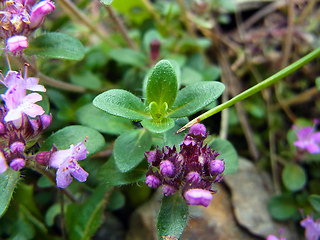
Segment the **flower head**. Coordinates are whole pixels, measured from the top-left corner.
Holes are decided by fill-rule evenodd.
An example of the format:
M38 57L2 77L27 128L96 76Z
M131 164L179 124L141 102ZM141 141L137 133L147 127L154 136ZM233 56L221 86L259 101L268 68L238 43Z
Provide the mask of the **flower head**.
M300 222L301 226L305 228L305 234L306 240L318 240L320 236L320 219L319 219L315 221L309 216L308 215L305 219Z
M145 156L150 164L147 174L146 183L150 188L156 188L163 184L163 193L165 196L169 196L180 190L187 204L192 205L201 205L207 207L210 203L212 199L214 191L211 190L213 183L218 182L222 179L221 175L225 168L225 163L221 160L216 158L219 154L207 146L203 146L203 142L207 135L205 126L201 124L195 124L189 131L180 147L180 152L177 152L175 146L172 148L166 147L161 150L157 149L150 152L146 152Z
M310 127L304 127L296 131L297 136L298 140L294 142L294 145L302 150L305 150L312 154L319 153L320 153L320 132L315 132L315 128L318 122L316 120L314 126ZM296 129L295 125L294 128L295 129Z
M77 161L86 159L87 151L85 144L87 137L85 140L75 145L70 145L70 148L65 150L61 150L54 152L48 153L52 155L51 156L49 162L49 166L58 169L56 175L56 183L59 188L66 188L72 181L72 176L78 180L78 181L83 182L87 180L88 174L78 163Z

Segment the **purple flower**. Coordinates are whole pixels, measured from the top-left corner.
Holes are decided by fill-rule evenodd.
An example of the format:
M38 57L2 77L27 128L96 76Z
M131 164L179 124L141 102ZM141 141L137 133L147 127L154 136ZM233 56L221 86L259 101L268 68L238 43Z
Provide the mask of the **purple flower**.
M7 39L7 41L6 46L9 51L15 54L19 52L21 52L26 48L28 47L28 41L26 37L24 36L19 35L15 35Z
M29 116L34 118L35 117L44 114L44 111L42 107L34 103L42 100L42 96L41 95L37 93L33 93L26 95L24 95L19 87L20 86L18 86L10 88L6 93L1 95L2 99L5 101L6 107L9 110L7 114L4 119L6 122L11 121L17 120L21 120L23 115L22 114L24 113Z
M195 124L189 131L180 147L180 152L177 152L175 145L171 148L167 146L160 150L157 148L153 151L144 153L149 163L149 169L147 173L146 183L149 187L156 188L163 184L163 193L165 196L169 196L180 190L182 195L187 203L190 205L197 205L208 206L215 192L211 190L213 184L220 181L223 178L222 174L225 168L225 163L221 160L215 158L220 154L211 149L207 145L203 146L203 142L207 135L205 126L201 124Z
M72 181L72 176L78 180L79 182L83 182L87 180L88 174L78 163L77 161L85 159L87 154L87 150L85 145L86 139L85 140L75 145L70 145L69 149L57 151L53 153L51 157L49 162L49 166L58 169L56 175L56 183L59 188L66 188Z
M315 121L315 125L311 127L304 127L302 128L296 132L298 140L294 142L294 145L299 148L303 150L307 150L310 154L313 154L320 153L320 132L315 132L315 128L317 123L317 121ZM293 128L296 129L295 125Z
M305 228L305 236L307 240L318 240L320 236L320 219L316 220L316 223L311 217L307 216L305 219L300 222L301 226Z
M210 203L213 197L212 193L210 191L202 189L191 189L187 191L186 191L184 195L184 197L186 200L187 204L192 205L201 205L205 207L209 206Z
M33 93L26 95L26 91L29 90L40 91L45 92L46 90L43 86L38 84L39 79L31 77L22 77L20 73L13 71L8 71L6 77L1 81L8 89L5 93L1 95L2 99L5 101L5 105L8 111L4 119L6 122L10 121L14 121L15 125L19 126L23 117L23 113L33 118L39 115L45 114L42 107L34 103L42 100L42 96L37 93ZM25 69L26 74L27 69Z
M48 0L43 0L45 1L41 1L33 7L31 12L30 15L30 23L29 25L31 29L34 29L39 27L42 23L45 18L46 15L49 14L54 11L55 7L54 3Z

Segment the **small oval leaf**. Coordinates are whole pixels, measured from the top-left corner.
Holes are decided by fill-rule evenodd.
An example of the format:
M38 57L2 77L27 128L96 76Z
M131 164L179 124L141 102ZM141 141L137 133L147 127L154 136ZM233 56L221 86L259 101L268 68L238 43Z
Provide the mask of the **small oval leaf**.
M114 147L113 152L115 160L116 165L121 172L128 172L139 164L144 158L144 152L150 149L152 143L152 139L150 133L144 129L139 129L135 130L128 131L119 136L114 143Z
M28 55L33 55L51 58L65 59L72 60L81 60L84 56L84 48L81 42L77 39L69 35L63 33L54 32L48 33L41 35L33 40L29 43L29 47L23 52Z
M13 192L20 178L20 173L19 171L15 171L10 168L8 168L4 173L0 174L0 217L4 214L6 210L9 205Z
M281 195L273 196L268 203L268 210L270 214L274 219L281 220L286 220L290 218L299 213L298 211L298 207L295 202L294 198L290 195L283 195L285 194Z
M177 193L173 195L168 197L163 197L160 211L158 217L157 222L157 226L158 236L159 240L174 239L179 239L183 232L187 224L188 214L188 207L185 201L180 194L181 193Z
M320 195L317 195L313 194L315 195L310 195L309 197L309 201L313 208L319 213L320 213Z
M99 169L98 176L99 179L102 183L113 186L119 186L144 181L146 177L147 168L147 162L143 162L129 172L124 173L120 172L115 163L114 159L112 158L111 158Z
M147 84L147 88L146 92L147 98L148 103L155 102L161 107L165 101L167 103L169 108L173 105L177 95L177 91L178 87L177 78L174 68L168 60L161 60L156 64L151 73L148 79Z
M114 89L107 91L96 96L93 101L93 105L102 110L113 115L122 117L133 120L137 120L139 121L147 118L148 116L144 111L145 107L141 100L130 92L120 89Z
M77 110L76 115L77 120L82 124L93 128L103 133L111 134L114 135L118 135L124 132L133 128L132 122L130 120L115 116L109 114L97 108L91 104L88 104L84 106Z
M179 118L191 115L202 109L215 100L224 92L225 86L219 82L214 81L210 82L199 82L195 84L191 84L179 91L175 102L171 109L171 111L169 110L168 116L174 118Z
M109 51L109 57L116 61L120 63L138 67L143 67L146 61L146 58L144 54L135 50L129 49L113 49Z
M51 149L53 144L58 148L58 150L68 149L71 144L76 144L82 141L87 137L87 141L85 144L90 155L94 154L103 148L105 144L104 138L99 132L94 129L87 127L79 125L74 125L72 126L68 126L58 131L53 134L46 140L44 146L41 148L47 150Z
M306 183L307 180L305 172L299 165L295 164L287 164L282 172L282 180L287 189L288 189L291 191L297 191L303 188Z

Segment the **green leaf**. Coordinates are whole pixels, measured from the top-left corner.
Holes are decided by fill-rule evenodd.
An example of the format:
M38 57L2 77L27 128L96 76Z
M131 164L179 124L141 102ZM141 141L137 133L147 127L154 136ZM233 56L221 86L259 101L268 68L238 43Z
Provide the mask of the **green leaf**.
M148 10L142 0L138 0L122 1L116 0L118 1L114 1L112 5L118 12L122 14L127 18L129 18L130 22L130 23L137 24L141 24L147 19L151 16Z
M47 211L45 215L45 221L46 225L50 227L54 225L54 220L57 215L60 214L61 210L61 208L60 204L57 203L57 204L52 205Z
M320 195L318 195L312 194L314 195L310 195L308 200L309 200L310 203L315 210L320 213Z
M148 116L144 111L145 107L141 100L130 92L120 89L113 89L100 94L93 99L93 105L106 112L110 114L126 118L133 120L142 120L147 118Z
M157 133L161 133L165 132L174 127L174 120L170 118L164 118L157 122L156 122L152 119L146 119L141 122L142 126L148 129L149 131Z
M133 128L132 123L131 121L123 118L114 116L107 113L97 108L91 104L88 104L84 106L77 110L76 115L77 120L82 124L93 128L103 133L111 134L114 135L118 135L124 132Z
M306 183L307 180L305 172L299 165L295 164L287 164L282 172L282 180L286 188L290 190L291 191L297 191L303 188Z
M8 168L4 173L0 174L0 217L4 214L6 210L9 205L13 192L20 178L20 173L19 171L15 171L10 168Z
M149 30L144 34L143 39L143 48L144 52L148 53L149 56L150 50L150 44L153 40L157 39L160 43L162 38L161 36L157 30L153 29L152 29L150 30Z
M100 0L100 2L106 5L111 5L113 1L114 0Z
M169 112L168 116L174 118L179 118L191 115L202 109L215 100L221 95L225 88L225 86L219 82L214 81L210 82L200 82L195 84L189 85L178 92L176 100L172 108Z
M188 119L187 117L183 118L175 119L175 126L169 130L165 132L163 136L164 142L164 146L168 146L173 147L171 146L176 145L176 147L180 145L184 139L185 135L183 133L179 134L175 134L175 132L179 130L182 127L189 122Z
M41 35L33 40L29 43L29 47L23 52L29 55L33 55L51 58L65 59L72 60L81 60L84 56L84 48L81 42L77 39L64 33L52 32L53 33L48 33Z
M166 102L169 108L172 106L176 98L177 94L178 85L177 78L174 68L168 60L161 60L156 64L148 78L147 87L147 102L149 103L156 102L160 107Z
M274 219L279 220L285 220L289 219L295 215L299 213L298 210L298 205L297 207L294 199L292 195L283 195L285 194L281 195L273 196L268 203L268 209L270 214Z
M220 155L217 157L220 159L224 159L225 165L225 169L224 174L231 174L237 172L238 168L238 156L236 150L232 144L227 140L218 138L216 138L209 144L213 150L217 151Z
M135 50L130 49L126 49L122 48L124 49L113 49L110 51L109 52L109 57L114 60L122 64L125 64L137 67L142 67L145 65L146 59L145 55Z
M68 126L58 131L53 134L46 140L44 145L41 149L50 150L53 144L60 150L67 149L69 148L71 144L76 144L82 141L87 137L87 141L85 144L90 155L94 154L100 150L104 147L105 143L104 137L97 131L91 128L79 125L71 125L73 126Z
M147 167L147 162L145 161L140 164L129 172L125 173L120 172L118 168L116 166L115 162L113 158L111 158L102 166L98 173L98 177L102 183L107 185L114 186L119 186L144 181L146 177Z
M182 70L182 74L181 78L182 80L182 84L185 85L193 84L199 82L203 80L202 75L197 71L189 67L184 67Z
M123 193L119 191L114 191L110 197L108 203L107 209L113 211L120 209L125 205L125 201L126 201L125 197Z
M144 129L138 129L136 130L131 130L124 133L117 138L114 144L113 155L114 153L115 162L118 168L122 172L128 172L139 164L144 158L144 152L150 149L152 142L151 136L149 132Z
M105 197L106 191L108 190L105 186L101 186L96 189L92 195L85 203L80 206L77 204L70 204L67 209L66 214L66 225L68 233L69 239L74 240L86 240L91 238L102 223L102 216L105 204L107 199Z
M70 79L72 83L82 86L86 88L95 90L100 89L102 85L101 81L97 75L88 70L84 71L82 71L75 74L70 74Z
M185 228L187 224L188 214L188 207L184 200L181 196L179 192L173 195L168 197L163 197L160 211L158 217L157 222L157 226L158 236L159 240L174 239L179 239Z

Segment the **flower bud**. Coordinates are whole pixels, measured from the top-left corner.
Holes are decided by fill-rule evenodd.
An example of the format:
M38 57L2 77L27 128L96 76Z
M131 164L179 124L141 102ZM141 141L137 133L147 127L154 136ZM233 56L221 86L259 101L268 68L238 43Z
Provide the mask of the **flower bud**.
M17 171L23 168L24 166L25 168L25 160L22 158L14 158L16 159L12 160L9 166L14 170Z
M177 190L177 189L172 186L168 185L164 185L163 188L163 194L166 196L170 196L174 194Z
M14 54L18 53L16 52L20 52L24 49L28 47L28 41L26 37L24 36L19 35L15 35L15 36L8 38L7 41L6 46L8 50Z
M6 128L4 124L0 122L0 134L4 134L6 132Z
M218 175L222 173L225 169L225 163L221 160L218 159L211 161L210 166L210 171L211 175Z
M206 133L206 128L203 124L197 123L192 126L191 127L189 131L189 134L200 135L203 137L205 137Z
M205 207L209 206L210 203L213 197L210 191L202 189L191 189L185 192L184 197L185 198L188 205L201 205Z
M42 125L42 130L46 129L51 123L52 119L52 115L50 115L44 114L40 116L40 118Z
M43 0L45 1L41 1L33 7L30 16L30 25L29 23L30 29L34 29L39 27L42 23L46 15L54 11L55 8L54 3L48 0Z
M159 40L157 39L153 39L150 43L150 55L152 62L156 62L159 56L161 44Z
M146 181L145 181L147 185L148 186L155 189L156 188L158 188L161 184L161 183L160 179L153 175L149 175L148 177L147 175Z
M13 152L19 152L23 153L25 148L25 144L23 142L17 141L15 142L13 142L10 146L10 151Z
M186 180L190 182L196 182L196 183L200 181L200 174L197 172L191 171L193 172L189 172L186 177Z
M40 152L37 154L35 158L36 162L40 164L40 165L47 166L49 165L50 161L51 158L53 153L57 152L57 148L53 145L52 149L50 151L46 151Z
M145 155L145 157L146 157L148 162L151 163L155 162L156 160L156 150L154 151L147 152L148 156Z
M160 163L160 171L163 176L167 177L171 177L173 176L175 171L174 170L174 166L172 162L168 160L165 160Z

